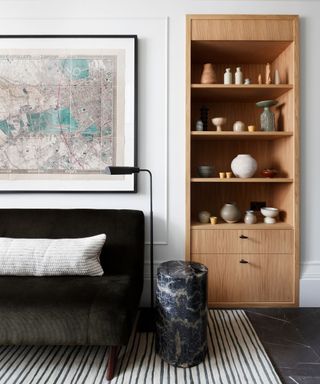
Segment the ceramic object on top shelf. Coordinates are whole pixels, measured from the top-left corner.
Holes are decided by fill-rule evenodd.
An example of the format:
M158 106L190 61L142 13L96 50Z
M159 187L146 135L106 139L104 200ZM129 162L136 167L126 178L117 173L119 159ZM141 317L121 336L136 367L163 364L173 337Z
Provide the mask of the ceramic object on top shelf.
M214 117L216 118L212 118L212 122L215 127L216 127L216 131L221 132L222 130L222 126L226 124L226 118L224 117Z
M214 167L210 165L202 165L198 166L198 173L200 177L202 177L207 178L212 176L213 175Z
M265 216L264 221L264 223L268 224L272 224L276 223L276 219L275 219L278 215L279 211L277 208L271 207L264 207L260 210L263 216Z
M257 169L257 163L255 159L249 154L239 154L233 159L231 163L231 167L232 171L236 177L243 178L249 178L253 176Z
M235 84L239 85L242 84L243 84L243 74L241 70L241 67L237 67L236 69L235 76Z
M220 217L221 215L222 219L228 223L234 223L238 222L241 218L241 212L237 206L236 203L232 202L233 203L225 203L220 212Z
M280 75L278 69L276 69L275 72L274 80L274 84L278 85L281 84L281 80Z
M232 75L231 70L230 68L226 68L224 75L224 84L228 85L232 84Z
M217 82L216 78L216 74L212 63L207 63L203 65L203 68L200 81L203 84L213 84Z
M269 108L278 104L278 100L263 100L265 101L260 101L256 103L256 106L260 108L264 108L264 109L260 116L261 130L264 131L274 131L276 130L275 119L274 114Z
M236 121L235 123L234 121L233 127L233 131L238 132L242 132L246 130L246 126L245 126L244 122L240 121Z
M270 85L271 83L271 68L270 63L267 63L266 66L266 75L265 73L266 79L266 84Z
M203 124L202 120L197 120L196 125L196 131L203 131Z
M255 224L257 221L257 217L254 210L247 210L244 218L244 222L247 224Z

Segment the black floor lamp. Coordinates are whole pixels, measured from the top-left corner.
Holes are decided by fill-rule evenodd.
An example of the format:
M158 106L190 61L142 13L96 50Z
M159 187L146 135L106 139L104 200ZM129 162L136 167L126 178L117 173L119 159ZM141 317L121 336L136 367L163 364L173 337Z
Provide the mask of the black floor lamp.
M127 175L136 174L141 172L145 172L149 174L150 178L150 273L151 277L150 292L151 295L150 300L150 305L152 310L154 307L154 299L153 276L153 207L152 184L152 174L150 170L146 169L142 169L137 167L121 166L111 166L105 168L105 173L112 175Z

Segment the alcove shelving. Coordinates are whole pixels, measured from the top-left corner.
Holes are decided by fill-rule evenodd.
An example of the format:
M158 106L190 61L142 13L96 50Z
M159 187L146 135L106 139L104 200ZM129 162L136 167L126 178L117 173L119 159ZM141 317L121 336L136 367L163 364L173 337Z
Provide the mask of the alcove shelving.
M210 306L233 307L242 306L294 306L298 305L299 247L299 74L298 17L282 15L188 15L187 20L187 46L186 155L186 259L206 264L209 270L208 285L208 301ZM242 221L228 225L219 216L223 204L234 200L243 214L256 202L279 208L280 213L276 224L264 224L262 215L257 211L258 224L248 225ZM248 153L256 159L258 165L256 173L250 178L218 178L219 172L231 172L230 161L240 153ZM275 116L277 130L269 132L259 130L261 109L256 107L256 101L273 99L278 101L277 106L272 108ZM251 83L247 85L223 84L223 75L226 68L230 68L233 73L238 65ZM216 72L217 84L200 84L201 72L205 63L212 63ZM198 221L198 213L205 210L218 217L217 225L203 224ZM204 106L208 111L208 123L206 131L195 131L196 123L200 118L200 111ZM247 125L256 125L257 131L233 132L233 123L239 119ZM198 165L212 165L214 170L212 177L204 178L198 175ZM221 133L216 131L210 119L219 116L227 117ZM275 178L262 177L261 171L266 168L275 168L278 172ZM266 63L271 64L272 84L265 84ZM276 69L280 72L281 84L274 84L273 77ZM259 73L263 83L258 83Z

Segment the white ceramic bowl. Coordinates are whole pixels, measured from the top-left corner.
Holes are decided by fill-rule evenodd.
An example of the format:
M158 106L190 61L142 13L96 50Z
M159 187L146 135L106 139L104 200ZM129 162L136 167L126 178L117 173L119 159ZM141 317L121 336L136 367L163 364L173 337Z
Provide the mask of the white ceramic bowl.
M269 207L264 207L260 209L263 216L265 216L264 221L265 223L269 224L273 224L276 222L275 217L279 214L279 210L277 208Z
M226 122L227 119L224 117L216 117L211 119L212 123L215 127L216 127L217 131L222 131L222 127Z

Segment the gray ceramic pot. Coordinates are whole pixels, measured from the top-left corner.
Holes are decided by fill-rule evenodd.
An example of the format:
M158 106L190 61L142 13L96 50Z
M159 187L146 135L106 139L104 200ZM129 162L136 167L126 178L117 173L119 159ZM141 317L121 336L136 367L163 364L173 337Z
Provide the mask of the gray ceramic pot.
M238 222L241 218L241 213L239 209L235 203L226 203L222 208L220 212L220 217L221 215L222 219L228 223L234 223Z

